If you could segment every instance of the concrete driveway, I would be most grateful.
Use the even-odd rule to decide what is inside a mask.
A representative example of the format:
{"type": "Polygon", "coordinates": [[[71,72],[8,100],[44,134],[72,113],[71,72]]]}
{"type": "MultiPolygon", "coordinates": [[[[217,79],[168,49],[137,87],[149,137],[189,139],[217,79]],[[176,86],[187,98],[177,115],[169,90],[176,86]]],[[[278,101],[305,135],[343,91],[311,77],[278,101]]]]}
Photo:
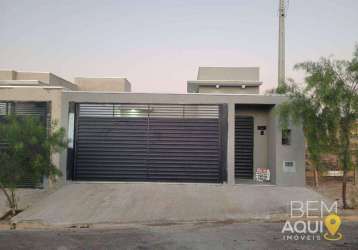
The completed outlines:
{"type": "Polygon", "coordinates": [[[14,223],[35,222],[55,226],[67,226],[75,224],[83,224],[102,223],[106,224],[129,223],[160,223],[194,221],[238,220],[253,219],[269,219],[274,215],[288,212],[289,200],[325,200],[321,195],[307,188],[301,187],[286,187],[263,185],[255,185],[245,184],[232,186],[226,185],[198,184],[137,183],[72,183],[65,186],[35,204],[29,209],[12,219],[14,223]]]}

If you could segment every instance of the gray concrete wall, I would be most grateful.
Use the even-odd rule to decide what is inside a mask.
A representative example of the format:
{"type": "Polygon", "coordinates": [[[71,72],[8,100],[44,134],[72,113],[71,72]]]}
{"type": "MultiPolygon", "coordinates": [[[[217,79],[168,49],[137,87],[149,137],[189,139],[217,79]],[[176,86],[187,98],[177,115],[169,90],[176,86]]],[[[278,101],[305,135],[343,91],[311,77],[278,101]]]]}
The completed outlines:
{"type": "MultiPolygon", "coordinates": [[[[77,90],[77,86],[70,82],[58,76],[51,73],[45,72],[23,72],[11,70],[0,71],[0,80],[9,80],[9,85],[19,85],[21,84],[21,81],[38,81],[40,85],[41,84],[45,84],[53,86],[60,86],[70,90],[77,90]],[[11,82],[11,80],[14,80],[13,84],[11,82]]],[[[25,86],[26,82],[22,82],[25,86]]]]}
{"type": "Polygon", "coordinates": [[[79,78],[75,78],[75,83],[80,91],[103,91],[122,92],[130,92],[131,90],[131,86],[129,82],[126,78],[87,78],[77,77],[79,78]]]}
{"type": "MultiPolygon", "coordinates": [[[[66,118],[67,120],[67,113],[66,109],[67,105],[63,100],[63,87],[52,87],[48,86],[44,87],[0,87],[0,101],[8,101],[29,102],[33,101],[40,102],[50,102],[51,108],[51,118],[52,122],[56,122],[58,128],[61,127],[67,129],[66,118]]],[[[57,167],[61,169],[62,173],[66,176],[67,153],[64,151],[59,154],[54,154],[52,157],[54,163],[57,167]]],[[[65,181],[64,177],[58,179],[60,184],[65,181]]]]}
{"type": "Polygon", "coordinates": [[[50,84],[50,73],[34,72],[16,72],[16,78],[13,80],[38,80],[44,83],[49,84],[50,84]]]}
{"type": "Polygon", "coordinates": [[[228,106],[228,122],[227,147],[227,168],[228,184],[233,185],[235,184],[235,103],[229,103],[228,106]]]}
{"type": "Polygon", "coordinates": [[[187,93],[219,93],[242,94],[259,94],[259,86],[262,84],[259,81],[259,67],[199,67],[198,73],[197,80],[193,81],[187,81],[187,93]]]}
{"type": "Polygon", "coordinates": [[[0,86],[47,86],[48,84],[42,82],[37,80],[0,80],[0,86]]]}
{"type": "MultiPolygon", "coordinates": [[[[156,94],[134,93],[110,93],[72,92],[66,91],[64,97],[64,102],[83,102],[112,103],[134,103],[177,104],[215,104],[226,103],[228,106],[228,131],[227,154],[227,161],[228,183],[235,184],[234,170],[235,162],[235,153],[234,149],[235,141],[235,104],[265,104],[269,105],[282,103],[288,97],[280,96],[246,95],[184,94],[156,94]]],[[[272,111],[266,113],[262,111],[255,112],[247,111],[257,117],[256,128],[258,124],[262,125],[266,123],[268,127],[266,137],[256,137],[254,142],[259,144],[267,142],[266,151],[261,156],[259,150],[266,147],[263,145],[257,146],[255,153],[255,157],[259,157],[255,160],[255,168],[262,165],[268,165],[271,170],[273,183],[281,185],[288,185],[299,186],[304,185],[304,166],[304,146],[302,142],[303,136],[301,129],[293,127],[293,143],[298,145],[287,146],[280,146],[281,140],[281,130],[278,126],[277,118],[272,111]],[[284,174],[282,164],[283,160],[296,160],[297,176],[290,174],[284,174]],[[268,162],[265,164],[266,158],[268,162]]]]}
{"type": "Polygon", "coordinates": [[[267,130],[268,136],[267,135],[268,141],[268,160],[269,168],[271,172],[271,183],[276,184],[277,180],[276,176],[277,174],[276,165],[277,167],[276,160],[276,146],[278,142],[277,139],[275,132],[276,134],[276,127],[278,126],[277,121],[275,118],[274,108],[269,112],[268,119],[268,126],[267,130]]]}
{"type": "Polygon", "coordinates": [[[0,70],[0,80],[15,80],[16,76],[16,72],[12,70],[0,70]]]}
{"type": "MultiPolygon", "coordinates": [[[[276,184],[281,185],[297,186],[301,186],[305,185],[305,161],[304,140],[304,136],[302,128],[294,126],[290,126],[292,133],[292,145],[283,145],[280,143],[276,144],[277,148],[276,151],[277,175],[276,173],[277,179],[276,184]],[[283,167],[283,161],[294,161],[296,165],[296,171],[291,173],[285,171],[283,167]]],[[[280,137],[278,139],[281,143],[281,130],[277,129],[276,137],[280,137]]]]}
{"type": "Polygon", "coordinates": [[[240,86],[235,87],[233,86],[221,86],[218,88],[215,86],[199,86],[199,88],[198,92],[201,93],[217,93],[236,94],[258,94],[259,92],[259,87],[257,86],[247,86],[244,88],[243,88],[240,86]]]}
{"type": "Polygon", "coordinates": [[[301,126],[296,126],[290,125],[288,129],[291,129],[291,145],[282,145],[282,129],[279,124],[278,118],[273,109],[270,113],[270,119],[269,123],[271,124],[269,142],[270,149],[269,150],[269,158],[272,169],[275,171],[274,176],[274,183],[278,185],[297,186],[305,186],[305,154],[304,137],[303,130],[301,126]],[[283,166],[283,161],[294,161],[296,166],[294,172],[287,172],[283,166]]]}
{"type": "MultiPolygon", "coordinates": [[[[247,95],[185,94],[159,94],[137,93],[116,93],[63,91],[63,88],[45,87],[0,87],[0,100],[9,101],[50,101],[52,106],[52,119],[58,121],[60,126],[64,127],[67,131],[68,125],[69,102],[117,103],[170,104],[227,104],[228,108],[227,168],[229,184],[235,184],[234,170],[235,162],[235,104],[280,104],[288,98],[281,96],[247,95]]],[[[301,128],[292,127],[292,146],[281,146],[281,130],[278,126],[277,118],[272,111],[270,113],[264,114],[260,112],[252,113],[257,118],[255,126],[267,123],[268,125],[266,138],[255,137],[255,143],[260,144],[255,152],[255,167],[263,165],[267,159],[272,175],[273,182],[279,185],[304,185],[304,152],[303,133],[301,128]],[[295,160],[297,173],[284,173],[282,165],[284,160],[295,160]],[[260,150],[264,150],[266,141],[268,144],[267,154],[260,155],[260,150]]],[[[67,154],[65,150],[59,155],[54,156],[54,161],[63,172],[63,176],[62,180],[65,181],[66,175],[66,168],[67,154]]]]}
{"type": "Polygon", "coordinates": [[[77,85],[73,84],[73,83],[66,80],[51,73],[49,73],[49,85],[56,86],[61,86],[67,89],[72,90],[76,90],[78,89],[77,85]]]}
{"type": "Polygon", "coordinates": [[[199,67],[198,73],[197,80],[239,80],[258,81],[259,79],[259,67],[199,67]]]}

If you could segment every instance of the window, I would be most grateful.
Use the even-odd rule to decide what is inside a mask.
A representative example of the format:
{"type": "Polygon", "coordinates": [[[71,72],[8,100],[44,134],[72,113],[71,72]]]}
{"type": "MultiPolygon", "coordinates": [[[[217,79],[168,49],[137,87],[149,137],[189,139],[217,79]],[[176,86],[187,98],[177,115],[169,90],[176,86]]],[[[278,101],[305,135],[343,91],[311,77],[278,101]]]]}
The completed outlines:
{"type": "Polygon", "coordinates": [[[282,145],[291,145],[291,130],[289,129],[283,129],[282,132],[282,145]]]}

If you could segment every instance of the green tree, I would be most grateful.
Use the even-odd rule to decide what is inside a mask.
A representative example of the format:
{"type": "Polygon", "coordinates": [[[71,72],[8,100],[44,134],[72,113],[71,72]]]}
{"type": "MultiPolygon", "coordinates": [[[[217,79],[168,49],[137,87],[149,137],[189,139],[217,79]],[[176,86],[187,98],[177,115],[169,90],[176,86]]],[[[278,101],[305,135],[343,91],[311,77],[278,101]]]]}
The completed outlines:
{"type": "Polygon", "coordinates": [[[9,207],[13,215],[16,213],[17,208],[16,189],[17,185],[25,179],[30,180],[35,183],[40,181],[44,177],[52,178],[62,174],[53,163],[51,158],[52,154],[58,152],[66,146],[64,138],[64,128],[56,129],[54,123],[49,134],[47,128],[43,126],[39,119],[32,117],[18,117],[14,115],[6,116],[4,121],[0,123],[0,141],[5,142],[5,146],[0,152],[0,187],[8,202],[9,207]]]}
{"type": "Polygon", "coordinates": [[[329,136],[327,130],[329,129],[322,127],[326,125],[322,122],[324,119],[324,115],[320,110],[320,100],[307,96],[304,90],[299,88],[296,84],[292,84],[288,92],[290,96],[290,101],[286,102],[278,107],[278,111],[280,115],[280,123],[283,128],[287,128],[290,122],[296,124],[302,124],[307,146],[307,156],[314,174],[314,186],[318,187],[319,181],[319,174],[324,168],[324,167],[321,161],[321,155],[328,152],[328,144],[329,136]]]}
{"type": "Polygon", "coordinates": [[[295,65],[295,69],[302,70],[306,73],[304,86],[292,85],[288,88],[289,101],[279,106],[278,111],[280,115],[280,120],[283,127],[287,126],[289,122],[302,124],[304,129],[309,157],[316,171],[320,169],[322,165],[320,160],[323,153],[329,152],[337,155],[343,172],[342,185],[342,199],[344,208],[348,208],[346,193],[347,185],[347,173],[353,167],[351,149],[351,131],[358,117],[358,46],[357,44],[352,60],[336,60],[332,58],[322,58],[316,62],[306,62],[295,65]]]}

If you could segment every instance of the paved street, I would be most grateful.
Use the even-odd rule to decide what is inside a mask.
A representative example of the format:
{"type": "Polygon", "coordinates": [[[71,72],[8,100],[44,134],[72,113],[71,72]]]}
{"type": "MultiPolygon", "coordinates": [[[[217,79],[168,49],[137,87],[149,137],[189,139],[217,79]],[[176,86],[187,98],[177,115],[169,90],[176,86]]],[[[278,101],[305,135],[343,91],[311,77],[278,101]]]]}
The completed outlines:
{"type": "Polygon", "coordinates": [[[341,230],[344,236],[343,240],[335,242],[330,242],[325,240],[317,241],[286,241],[282,240],[281,229],[283,224],[279,223],[255,223],[251,224],[245,223],[207,223],[191,225],[177,225],[145,226],[129,228],[111,229],[75,229],[48,231],[0,231],[0,249],[56,249],[60,250],[75,249],[191,249],[305,249],[358,249],[358,223],[351,223],[343,222],[341,230]]]}

